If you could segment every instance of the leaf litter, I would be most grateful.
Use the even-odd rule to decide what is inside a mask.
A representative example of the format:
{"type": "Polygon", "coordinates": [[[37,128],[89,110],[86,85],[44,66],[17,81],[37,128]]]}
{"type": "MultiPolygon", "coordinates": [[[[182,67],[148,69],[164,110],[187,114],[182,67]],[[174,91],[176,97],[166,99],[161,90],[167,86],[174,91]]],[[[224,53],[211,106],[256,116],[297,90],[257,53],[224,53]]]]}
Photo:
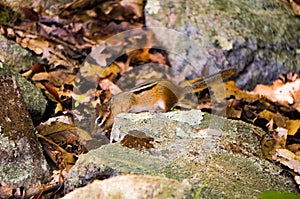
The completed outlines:
{"type": "MultiPolygon", "coordinates": [[[[84,127],[90,124],[93,112],[103,104],[107,103],[112,96],[123,90],[115,83],[126,73],[131,72],[140,65],[148,63],[157,63],[169,69],[168,57],[164,51],[153,51],[157,43],[154,35],[150,30],[142,33],[137,31],[127,40],[104,40],[121,32],[144,27],[143,9],[145,5],[143,0],[99,1],[77,0],[65,5],[60,6],[56,13],[42,8],[20,8],[25,17],[17,20],[15,18],[10,22],[0,24],[0,32],[8,38],[17,42],[24,48],[28,49],[41,57],[41,63],[36,63],[29,71],[20,71],[24,76],[42,90],[48,99],[51,111],[45,115],[44,121],[36,127],[39,133],[37,135],[53,168],[53,181],[45,186],[44,190],[50,189],[55,185],[61,185],[67,173],[80,155],[109,142],[109,137],[95,138],[84,127]],[[82,96],[76,93],[87,82],[98,86],[97,89],[82,96]],[[75,101],[75,107],[85,107],[81,113],[72,112],[72,101],[75,101]],[[73,115],[77,118],[83,126],[75,126],[73,115]],[[75,81],[79,70],[81,83],[75,81]],[[136,51],[130,47],[138,45],[142,47],[136,51]],[[127,52],[120,57],[114,57],[121,52],[127,52]]],[[[236,87],[232,80],[219,85],[226,89],[226,116],[229,118],[242,120],[265,129],[265,135],[260,135],[262,151],[268,159],[282,164],[292,174],[299,186],[300,172],[300,96],[300,79],[298,74],[291,73],[281,76],[270,85],[257,85],[253,91],[243,91],[236,87]]],[[[151,138],[147,137],[140,139],[132,134],[122,142],[123,146],[132,148],[153,147],[151,138]]],[[[208,89],[198,92],[199,100],[198,110],[213,111],[208,89]]],[[[150,73],[146,72],[137,74],[141,79],[150,73]]],[[[151,78],[161,76],[157,73],[151,74],[151,78]]]]}

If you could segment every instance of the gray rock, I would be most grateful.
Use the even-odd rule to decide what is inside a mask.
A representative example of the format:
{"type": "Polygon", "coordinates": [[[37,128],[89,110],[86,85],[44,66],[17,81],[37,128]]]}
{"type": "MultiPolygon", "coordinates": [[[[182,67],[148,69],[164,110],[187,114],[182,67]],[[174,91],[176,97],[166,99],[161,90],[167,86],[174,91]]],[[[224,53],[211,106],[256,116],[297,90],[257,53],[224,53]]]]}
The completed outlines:
{"type": "Polygon", "coordinates": [[[0,61],[6,63],[12,67],[17,72],[29,70],[34,64],[39,63],[40,60],[30,52],[27,50],[23,48],[18,44],[13,41],[9,40],[2,35],[0,35],[0,61]]]}
{"type": "Polygon", "coordinates": [[[94,199],[107,198],[119,198],[142,199],[163,199],[172,197],[173,198],[186,198],[189,190],[191,188],[188,183],[181,183],[175,180],[161,177],[157,176],[141,175],[126,175],[124,176],[120,176],[101,181],[97,180],[83,188],[80,188],[66,195],[63,199],[84,198],[94,199]]]}
{"type": "Polygon", "coordinates": [[[278,73],[294,70],[299,70],[297,62],[299,56],[297,53],[300,46],[298,35],[299,35],[300,27],[295,25],[299,23],[299,19],[293,15],[291,10],[287,4],[280,0],[259,0],[247,1],[231,0],[209,1],[179,0],[168,0],[164,1],[154,0],[148,0],[145,9],[145,13],[146,25],[152,29],[156,34],[157,38],[171,54],[169,58],[172,65],[179,74],[186,73],[187,78],[191,78],[200,75],[203,70],[206,74],[232,66],[238,69],[237,85],[245,89],[251,89],[258,83],[269,83],[276,78],[278,73]],[[166,31],[165,27],[172,30],[166,31]]]}
{"type": "Polygon", "coordinates": [[[81,156],[69,173],[65,185],[66,193],[77,187],[85,185],[90,180],[96,178],[106,178],[111,176],[129,174],[144,174],[167,177],[180,181],[188,180],[192,187],[191,191],[187,195],[205,198],[249,198],[258,197],[261,192],[271,190],[291,191],[296,193],[296,187],[292,179],[284,175],[281,169],[263,158],[257,134],[264,134],[261,129],[240,121],[227,120],[221,117],[205,114],[197,110],[190,111],[175,111],[167,113],[156,113],[122,114],[118,115],[112,130],[112,135],[114,139],[121,142],[106,145],[81,156]],[[136,135],[134,140],[138,140],[139,136],[145,142],[150,141],[146,148],[127,148],[131,145],[126,144],[127,135],[136,135]]]}
{"type": "Polygon", "coordinates": [[[26,107],[31,116],[32,119],[34,123],[38,123],[39,121],[42,117],[45,111],[47,105],[47,101],[40,89],[36,87],[15,71],[8,65],[2,62],[0,62],[0,76],[3,75],[13,75],[16,79],[20,88],[23,99],[26,105],[26,107]]]}
{"type": "Polygon", "coordinates": [[[1,86],[0,95],[1,95],[0,102],[0,179],[0,198],[7,198],[14,195],[14,190],[20,188],[30,192],[29,190],[36,189],[43,183],[49,180],[49,176],[48,167],[40,145],[35,134],[35,130],[32,121],[23,101],[15,76],[0,76],[0,88],[1,86]]]}

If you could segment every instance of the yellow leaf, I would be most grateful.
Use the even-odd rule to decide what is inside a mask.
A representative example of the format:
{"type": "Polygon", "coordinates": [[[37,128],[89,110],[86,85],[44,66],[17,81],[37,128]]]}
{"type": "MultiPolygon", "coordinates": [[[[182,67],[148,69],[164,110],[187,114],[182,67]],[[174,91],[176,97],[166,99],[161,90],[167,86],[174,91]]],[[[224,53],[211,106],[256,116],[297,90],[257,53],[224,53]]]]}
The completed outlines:
{"type": "Polygon", "coordinates": [[[288,130],[288,135],[295,135],[300,127],[300,120],[287,120],[286,123],[286,127],[288,130]]]}
{"type": "Polygon", "coordinates": [[[275,113],[268,110],[264,110],[258,114],[261,117],[269,121],[273,119],[273,120],[278,127],[286,127],[286,118],[279,113],[275,113]]]}

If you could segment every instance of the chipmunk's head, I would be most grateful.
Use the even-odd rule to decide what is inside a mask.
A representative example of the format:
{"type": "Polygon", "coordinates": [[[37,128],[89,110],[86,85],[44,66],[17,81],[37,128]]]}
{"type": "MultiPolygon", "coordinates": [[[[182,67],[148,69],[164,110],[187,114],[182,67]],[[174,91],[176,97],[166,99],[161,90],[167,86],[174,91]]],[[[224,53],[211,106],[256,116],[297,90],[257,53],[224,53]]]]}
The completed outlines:
{"type": "Polygon", "coordinates": [[[107,134],[111,128],[114,122],[114,118],[120,113],[124,113],[129,112],[131,107],[132,107],[132,103],[135,103],[135,101],[131,99],[133,94],[130,92],[123,92],[113,97],[108,101],[106,101],[100,104],[96,109],[98,116],[95,120],[95,126],[93,131],[92,134],[96,136],[102,134],[107,134]]]}
{"type": "Polygon", "coordinates": [[[113,120],[111,114],[110,102],[107,102],[100,105],[99,106],[97,111],[98,115],[95,121],[94,129],[92,134],[96,136],[102,134],[102,135],[106,134],[106,133],[111,127],[113,123],[113,120]]]}

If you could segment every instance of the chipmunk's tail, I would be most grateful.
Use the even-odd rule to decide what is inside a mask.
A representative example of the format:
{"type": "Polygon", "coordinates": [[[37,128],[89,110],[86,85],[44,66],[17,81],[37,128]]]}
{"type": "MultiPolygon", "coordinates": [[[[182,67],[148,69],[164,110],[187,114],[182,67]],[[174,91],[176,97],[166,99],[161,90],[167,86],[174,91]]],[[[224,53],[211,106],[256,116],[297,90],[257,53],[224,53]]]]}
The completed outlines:
{"type": "Polygon", "coordinates": [[[207,77],[200,77],[185,81],[180,84],[181,87],[183,88],[187,88],[192,89],[194,93],[199,92],[207,88],[209,84],[219,83],[225,79],[226,79],[234,75],[236,70],[232,68],[230,68],[211,75],[207,77]]]}

